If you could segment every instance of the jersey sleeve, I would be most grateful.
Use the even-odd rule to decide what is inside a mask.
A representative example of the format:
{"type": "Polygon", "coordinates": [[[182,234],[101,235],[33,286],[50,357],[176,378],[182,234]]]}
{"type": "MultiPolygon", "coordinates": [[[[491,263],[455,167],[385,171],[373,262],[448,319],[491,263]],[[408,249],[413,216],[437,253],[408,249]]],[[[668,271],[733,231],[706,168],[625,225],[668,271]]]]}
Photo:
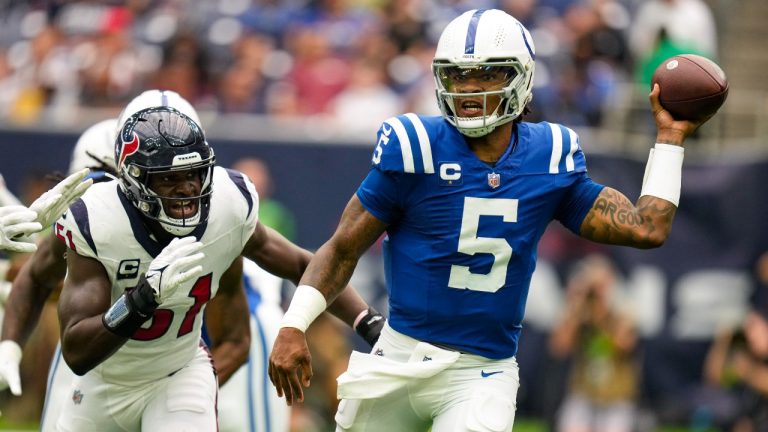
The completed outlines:
{"type": "Polygon", "coordinates": [[[87,206],[82,199],[79,199],[71,205],[67,211],[54,225],[54,232],[57,238],[65,244],[67,248],[72,250],[82,256],[96,259],[99,253],[91,232],[91,221],[87,206]]]}
{"type": "Polygon", "coordinates": [[[581,225],[584,219],[594,203],[597,197],[605,186],[594,182],[585,172],[576,174],[576,178],[569,187],[564,198],[558,207],[555,216],[561,223],[574,233],[579,234],[581,225]]]}
{"type": "Polygon", "coordinates": [[[401,206],[400,194],[403,188],[399,187],[401,174],[390,172],[383,172],[375,168],[372,168],[357,190],[356,194],[361,203],[366,210],[380,220],[388,224],[394,221],[400,211],[401,206]]]}
{"type": "Polygon", "coordinates": [[[377,133],[377,144],[372,157],[372,164],[375,169],[385,172],[392,172],[418,174],[434,174],[434,167],[431,144],[434,140],[434,131],[428,130],[422,118],[411,113],[385,119],[377,133]]]}
{"type": "Polygon", "coordinates": [[[236,187],[244,204],[244,208],[246,213],[246,217],[242,227],[241,246],[243,248],[254,231],[258,221],[259,200],[257,192],[252,182],[244,175],[238,171],[230,169],[226,169],[229,178],[236,187]]]}

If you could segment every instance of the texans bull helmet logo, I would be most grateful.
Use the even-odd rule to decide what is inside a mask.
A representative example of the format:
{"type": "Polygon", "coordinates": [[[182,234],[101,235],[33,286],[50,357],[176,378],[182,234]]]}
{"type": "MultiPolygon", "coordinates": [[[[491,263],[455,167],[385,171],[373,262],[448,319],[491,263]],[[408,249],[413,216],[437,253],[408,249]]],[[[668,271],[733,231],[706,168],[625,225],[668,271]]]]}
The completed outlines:
{"type": "Polygon", "coordinates": [[[126,157],[137,152],[139,148],[139,139],[136,133],[132,132],[132,141],[125,141],[125,139],[121,139],[121,146],[119,151],[118,164],[118,170],[121,168],[126,157]]]}

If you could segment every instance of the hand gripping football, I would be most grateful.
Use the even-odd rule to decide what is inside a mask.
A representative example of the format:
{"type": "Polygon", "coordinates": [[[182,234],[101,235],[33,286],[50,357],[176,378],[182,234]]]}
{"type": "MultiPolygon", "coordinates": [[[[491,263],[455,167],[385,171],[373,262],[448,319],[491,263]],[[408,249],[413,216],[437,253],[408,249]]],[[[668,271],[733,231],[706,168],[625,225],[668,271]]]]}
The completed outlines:
{"type": "Polygon", "coordinates": [[[671,57],[660,64],[655,71],[652,78],[651,89],[656,82],[660,85],[660,101],[663,107],[673,115],[676,119],[697,121],[714,115],[727,98],[729,85],[724,72],[716,63],[704,57],[691,54],[683,54],[671,57]]]}

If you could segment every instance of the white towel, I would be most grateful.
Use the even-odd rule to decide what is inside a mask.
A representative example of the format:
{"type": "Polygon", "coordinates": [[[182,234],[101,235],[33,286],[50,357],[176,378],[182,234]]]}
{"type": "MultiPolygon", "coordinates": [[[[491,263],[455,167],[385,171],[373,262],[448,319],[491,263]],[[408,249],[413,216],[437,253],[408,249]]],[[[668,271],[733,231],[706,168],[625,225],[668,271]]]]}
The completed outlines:
{"type": "Polygon", "coordinates": [[[377,398],[391,393],[403,387],[415,379],[422,379],[429,378],[446,369],[458,360],[460,353],[443,349],[424,342],[419,342],[414,349],[407,363],[397,362],[381,356],[353,351],[346,371],[337,378],[338,387],[336,396],[340,399],[364,399],[377,398]]]}

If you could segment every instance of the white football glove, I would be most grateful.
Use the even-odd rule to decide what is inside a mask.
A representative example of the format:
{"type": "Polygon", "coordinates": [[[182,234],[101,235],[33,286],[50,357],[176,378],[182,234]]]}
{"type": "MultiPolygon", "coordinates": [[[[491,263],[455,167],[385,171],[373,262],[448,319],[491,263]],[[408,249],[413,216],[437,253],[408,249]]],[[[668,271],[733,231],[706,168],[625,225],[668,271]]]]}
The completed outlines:
{"type": "Polygon", "coordinates": [[[83,180],[90,174],[87,168],[72,174],[63,180],[32,203],[29,208],[37,213],[37,221],[44,227],[49,227],[66,211],[70,204],[79,198],[93,183],[93,179],[83,180]]]}
{"type": "Polygon", "coordinates": [[[20,378],[19,367],[22,356],[22,349],[15,341],[9,340],[4,340],[0,342],[0,391],[9,387],[12,394],[19,397],[22,394],[20,378]]]}
{"type": "Polygon", "coordinates": [[[0,207],[0,249],[16,252],[30,253],[36,251],[36,246],[33,240],[25,236],[41,231],[42,225],[35,220],[39,217],[37,213],[23,206],[8,206],[6,207],[0,207]]]}
{"type": "Polygon", "coordinates": [[[187,281],[200,275],[203,269],[201,263],[205,256],[200,250],[204,245],[192,236],[181,238],[174,238],[151,263],[145,277],[150,286],[153,290],[156,303],[161,304],[172,296],[176,289],[187,281]]]}

